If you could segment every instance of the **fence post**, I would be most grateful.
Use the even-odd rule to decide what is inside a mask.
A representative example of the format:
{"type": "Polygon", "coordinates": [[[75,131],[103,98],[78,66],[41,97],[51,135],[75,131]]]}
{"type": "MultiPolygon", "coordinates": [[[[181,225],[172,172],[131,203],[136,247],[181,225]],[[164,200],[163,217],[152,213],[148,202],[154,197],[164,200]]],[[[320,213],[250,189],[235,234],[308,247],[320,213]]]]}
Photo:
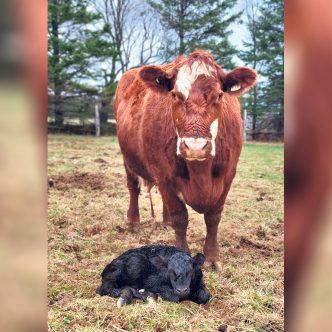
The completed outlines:
{"type": "Polygon", "coordinates": [[[96,136],[99,137],[100,135],[100,106],[99,102],[96,102],[95,105],[95,122],[96,132],[96,136]]]}
{"type": "Polygon", "coordinates": [[[248,110],[244,109],[243,114],[243,142],[246,143],[247,139],[246,131],[247,117],[247,111],[248,110]]]}

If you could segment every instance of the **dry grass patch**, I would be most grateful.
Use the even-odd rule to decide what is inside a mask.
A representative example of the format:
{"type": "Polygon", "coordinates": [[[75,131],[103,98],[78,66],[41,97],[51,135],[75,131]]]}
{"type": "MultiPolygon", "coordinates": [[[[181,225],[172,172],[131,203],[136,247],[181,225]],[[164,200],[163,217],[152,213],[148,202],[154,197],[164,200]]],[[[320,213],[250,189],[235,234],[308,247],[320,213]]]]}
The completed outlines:
{"type": "MultiPolygon", "coordinates": [[[[96,296],[95,290],[100,281],[100,274],[105,265],[122,252],[130,248],[153,243],[174,244],[174,232],[161,224],[162,204],[159,194],[153,189],[153,197],[156,220],[151,218],[148,194],[143,191],[140,198],[142,226],[137,234],[128,233],[126,222],[126,212],[129,199],[122,159],[116,138],[107,136],[103,138],[50,135],[49,142],[49,331],[245,331],[260,331],[264,332],[283,331],[283,146],[279,144],[247,144],[243,150],[236,177],[226,203],[219,231],[219,238],[222,255],[222,268],[220,273],[205,271],[206,284],[213,296],[209,304],[202,306],[189,302],[178,304],[160,301],[155,305],[137,303],[120,309],[116,307],[116,299],[96,296]]],[[[205,235],[205,228],[202,216],[189,209],[190,222],[188,232],[189,246],[193,253],[202,251],[205,235]]]]}

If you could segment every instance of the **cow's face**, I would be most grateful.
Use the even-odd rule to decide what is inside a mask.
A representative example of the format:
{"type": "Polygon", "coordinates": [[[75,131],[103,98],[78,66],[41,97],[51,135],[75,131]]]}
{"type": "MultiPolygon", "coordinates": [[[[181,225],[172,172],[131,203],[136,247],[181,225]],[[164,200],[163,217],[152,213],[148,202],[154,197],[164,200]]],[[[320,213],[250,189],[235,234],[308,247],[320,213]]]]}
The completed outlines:
{"type": "Polygon", "coordinates": [[[220,115],[223,107],[227,107],[224,101],[224,94],[238,96],[242,94],[255,84],[256,80],[256,74],[253,70],[243,67],[237,68],[229,73],[225,74],[217,64],[210,62],[205,62],[201,60],[193,61],[182,64],[179,68],[171,73],[167,73],[155,66],[149,66],[142,69],[139,76],[147,83],[148,87],[160,92],[169,94],[171,102],[173,122],[177,136],[177,154],[189,161],[202,161],[215,156],[216,152],[216,139],[218,135],[219,122],[221,119],[220,115]]]}

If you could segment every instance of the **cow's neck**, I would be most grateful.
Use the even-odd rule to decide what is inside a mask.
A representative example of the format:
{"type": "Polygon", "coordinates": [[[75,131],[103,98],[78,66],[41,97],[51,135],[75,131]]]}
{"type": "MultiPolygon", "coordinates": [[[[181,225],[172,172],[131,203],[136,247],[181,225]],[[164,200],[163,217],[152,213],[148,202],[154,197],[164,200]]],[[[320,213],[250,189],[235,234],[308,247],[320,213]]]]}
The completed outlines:
{"type": "Polygon", "coordinates": [[[210,158],[208,160],[204,161],[194,161],[186,162],[186,164],[188,171],[188,178],[189,184],[195,191],[195,189],[199,190],[201,187],[201,190],[207,186],[211,184],[212,176],[212,166],[213,160],[214,159],[210,158]]]}

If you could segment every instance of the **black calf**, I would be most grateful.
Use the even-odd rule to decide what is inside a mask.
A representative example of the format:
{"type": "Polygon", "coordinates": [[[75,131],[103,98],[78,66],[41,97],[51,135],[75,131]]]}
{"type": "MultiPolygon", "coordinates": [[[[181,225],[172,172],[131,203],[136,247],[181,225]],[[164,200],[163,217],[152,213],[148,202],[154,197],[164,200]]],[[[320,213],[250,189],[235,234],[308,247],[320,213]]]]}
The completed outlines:
{"type": "Polygon", "coordinates": [[[175,302],[190,300],[199,304],[204,304],[208,302],[210,295],[204,284],[201,268],[205,260],[204,255],[199,253],[192,258],[189,254],[175,247],[169,246],[153,245],[129,250],[121,255],[106,266],[101,275],[102,279],[102,284],[97,290],[98,294],[119,298],[118,305],[120,306],[131,303],[132,299],[135,298],[146,300],[150,297],[154,299],[158,293],[162,299],[175,302]]]}

